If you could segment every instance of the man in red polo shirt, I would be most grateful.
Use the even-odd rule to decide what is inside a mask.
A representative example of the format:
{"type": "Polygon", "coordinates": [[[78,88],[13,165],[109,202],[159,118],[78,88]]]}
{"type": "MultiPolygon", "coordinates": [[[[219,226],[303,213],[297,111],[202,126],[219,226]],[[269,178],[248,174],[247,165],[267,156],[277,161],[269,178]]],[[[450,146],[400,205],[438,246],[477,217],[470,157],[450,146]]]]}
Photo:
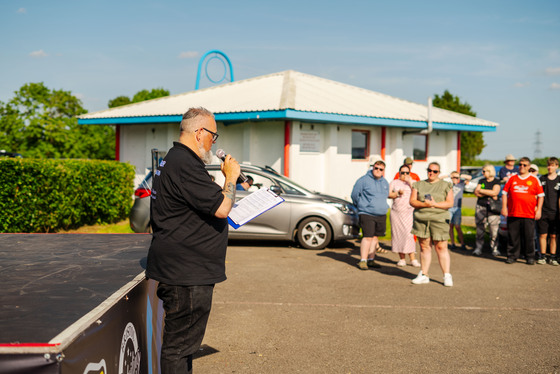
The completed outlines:
{"type": "Polygon", "coordinates": [[[535,265],[535,250],[534,246],[535,240],[535,220],[541,219],[542,208],[544,197],[544,191],[539,179],[529,172],[530,164],[530,159],[526,157],[522,157],[519,162],[519,174],[510,177],[503,190],[502,207],[502,215],[507,216],[508,238],[507,259],[505,264],[513,264],[520,256],[522,246],[524,249],[528,265],[535,265]]]}

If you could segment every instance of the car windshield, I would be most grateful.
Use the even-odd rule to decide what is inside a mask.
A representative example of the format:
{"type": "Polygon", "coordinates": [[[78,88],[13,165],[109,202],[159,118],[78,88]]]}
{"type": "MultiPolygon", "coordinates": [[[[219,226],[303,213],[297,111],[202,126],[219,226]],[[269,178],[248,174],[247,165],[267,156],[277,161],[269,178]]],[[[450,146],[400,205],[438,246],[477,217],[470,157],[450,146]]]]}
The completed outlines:
{"type": "Polygon", "coordinates": [[[314,193],[312,192],[300,185],[296,183],[292,180],[284,176],[277,174],[279,175],[275,175],[276,178],[281,185],[282,188],[288,193],[295,193],[293,192],[288,192],[291,191],[295,191],[293,187],[285,184],[287,183],[294,186],[303,191],[309,194],[310,194],[314,193]]]}
{"type": "MultiPolygon", "coordinates": [[[[279,174],[264,170],[251,170],[242,168],[244,174],[249,177],[253,178],[253,185],[247,190],[251,192],[255,191],[263,187],[269,188],[275,185],[279,185],[286,194],[299,195],[312,194],[309,190],[299,185],[293,181],[279,174]]],[[[220,168],[217,166],[211,165],[213,166],[206,166],[208,171],[218,185],[222,186],[225,180],[220,168]]]]}

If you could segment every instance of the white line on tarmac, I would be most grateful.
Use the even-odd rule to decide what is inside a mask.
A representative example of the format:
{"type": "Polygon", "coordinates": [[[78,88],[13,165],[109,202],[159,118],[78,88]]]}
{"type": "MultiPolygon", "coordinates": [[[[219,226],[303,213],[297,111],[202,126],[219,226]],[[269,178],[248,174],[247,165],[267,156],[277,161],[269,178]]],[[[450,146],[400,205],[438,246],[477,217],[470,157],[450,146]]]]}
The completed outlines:
{"type": "Polygon", "coordinates": [[[545,312],[560,312],[560,308],[539,308],[517,307],[488,307],[466,306],[422,306],[400,305],[371,305],[349,304],[335,304],[323,303],[319,304],[311,303],[294,303],[272,302],[253,302],[231,301],[214,301],[214,304],[229,305],[252,305],[275,306],[327,307],[348,308],[359,308],[382,309],[413,309],[436,310],[454,310],[477,311],[522,311],[545,312]]]}

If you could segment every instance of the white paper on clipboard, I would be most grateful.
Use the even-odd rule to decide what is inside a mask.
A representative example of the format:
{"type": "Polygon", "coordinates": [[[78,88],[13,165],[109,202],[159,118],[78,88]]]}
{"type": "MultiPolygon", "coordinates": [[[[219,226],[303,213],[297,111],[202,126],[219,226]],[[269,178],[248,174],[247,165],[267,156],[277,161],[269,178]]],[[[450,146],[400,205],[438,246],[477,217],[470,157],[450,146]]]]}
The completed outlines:
{"type": "Polygon", "coordinates": [[[261,188],[235,203],[229,214],[228,219],[230,225],[236,229],[263,213],[271,209],[285,200],[267,188],[261,188]]]}

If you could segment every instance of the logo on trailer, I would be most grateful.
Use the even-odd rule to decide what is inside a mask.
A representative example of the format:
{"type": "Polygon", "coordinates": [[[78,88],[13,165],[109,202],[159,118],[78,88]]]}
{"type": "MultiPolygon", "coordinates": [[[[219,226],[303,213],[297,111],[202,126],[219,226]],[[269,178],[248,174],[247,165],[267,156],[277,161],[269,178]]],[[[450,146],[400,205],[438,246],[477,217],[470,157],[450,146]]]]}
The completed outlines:
{"type": "Polygon", "coordinates": [[[86,367],[83,373],[84,374],[107,374],[107,368],[106,363],[104,359],[103,359],[98,363],[89,363],[86,367]]]}
{"type": "Polygon", "coordinates": [[[124,331],[121,343],[119,363],[119,374],[139,374],[141,356],[136,331],[133,324],[129,322],[124,331]]]}

